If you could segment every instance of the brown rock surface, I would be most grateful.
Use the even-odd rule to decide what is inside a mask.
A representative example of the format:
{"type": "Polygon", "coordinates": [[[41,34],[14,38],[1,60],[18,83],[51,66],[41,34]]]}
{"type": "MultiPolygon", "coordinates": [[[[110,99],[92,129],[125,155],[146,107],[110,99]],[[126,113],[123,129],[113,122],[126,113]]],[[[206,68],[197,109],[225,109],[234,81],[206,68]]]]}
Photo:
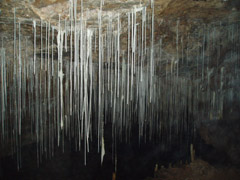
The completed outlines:
{"type": "Polygon", "coordinates": [[[213,166],[202,160],[199,159],[187,165],[182,165],[177,167],[169,168],[167,169],[163,168],[155,173],[155,178],[149,178],[145,180],[238,180],[240,176],[240,170],[235,168],[216,168],[213,166]]]}

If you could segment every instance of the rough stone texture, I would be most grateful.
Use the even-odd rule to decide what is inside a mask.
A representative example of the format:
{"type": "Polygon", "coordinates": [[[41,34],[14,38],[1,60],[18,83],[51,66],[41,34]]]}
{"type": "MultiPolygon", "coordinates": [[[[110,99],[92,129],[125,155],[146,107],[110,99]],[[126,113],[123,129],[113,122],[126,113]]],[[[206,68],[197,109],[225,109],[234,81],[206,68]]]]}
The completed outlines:
{"type": "MultiPolygon", "coordinates": [[[[162,19],[164,17],[170,19],[179,17],[184,20],[194,19],[198,19],[203,20],[207,22],[222,18],[223,17],[230,14],[233,9],[229,7],[238,7],[234,6],[238,1],[231,1],[223,2],[220,0],[197,1],[187,0],[155,0],[155,18],[157,21],[162,19]]],[[[13,18],[13,8],[16,7],[16,16],[22,20],[33,19],[41,19],[49,21],[55,24],[58,20],[58,15],[60,14],[62,20],[69,17],[68,9],[69,7],[69,0],[46,0],[26,1],[28,0],[21,1],[5,0],[0,1],[1,7],[1,19],[7,21],[11,21],[13,18]]],[[[147,0],[138,1],[140,0],[105,0],[103,7],[103,13],[110,14],[115,14],[119,13],[123,16],[125,16],[125,13],[135,6],[142,6],[147,5],[151,2],[147,0]]],[[[94,23],[96,23],[98,14],[98,10],[100,7],[100,0],[84,0],[83,3],[84,18],[89,19],[94,23]]],[[[79,0],[78,3],[78,17],[80,17],[81,7],[81,1],[79,0]]],[[[157,27],[154,31],[158,32],[157,27]]],[[[152,9],[148,9],[149,13],[152,9]]]]}
{"type": "Polygon", "coordinates": [[[199,159],[187,165],[177,165],[173,167],[167,168],[162,168],[158,171],[155,174],[155,178],[148,178],[145,180],[176,180],[174,179],[183,180],[217,180],[215,179],[222,180],[228,180],[226,179],[238,180],[240,175],[240,171],[238,169],[224,168],[216,168],[212,166],[206,162],[199,159]]]}
{"type": "MultiPolygon", "coordinates": [[[[232,119],[232,117],[237,117],[237,115],[236,114],[231,116],[227,119],[216,122],[212,122],[203,124],[199,129],[200,135],[203,138],[204,142],[215,150],[208,151],[208,153],[202,155],[206,159],[212,161],[212,162],[217,161],[224,164],[230,164],[239,165],[240,163],[240,139],[238,135],[240,131],[240,128],[239,119],[232,119]],[[220,155],[221,156],[216,156],[216,152],[220,155]]],[[[239,113],[238,116],[239,118],[239,113]]]]}
{"type": "MultiPolygon", "coordinates": [[[[197,29],[200,24],[216,21],[233,21],[238,19],[239,14],[233,12],[237,11],[237,0],[232,0],[225,2],[221,0],[194,1],[192,0],[155,0],[155,42],[159,42],[160,37],[164,34],[164,42],[166,45],[167,52],[171,54],[176,54],[176,50],[174,42],[177,17],[180,21],[179,32],[185,37],[197,29]]],[[[39,0],[31,1],[23,0],[25,1],[2,0],[0,3],[1,14],[0,21],[2,22],[0,25],[0,32],[4,34],[5,37],[13,37],[13,8],[16,7],[16,13],[17,21],[21,21],[22,25],[22,33],[23,35],[33,36],[32,29],[32,19],[36,20],[38,25],[40,24],[39,20],[49,21],[56,26],[58,22],[59,14],[62,21],[65,19],[69,19],[69,0],[39,0]]],[[[105,0],[103,6],[103,27],[107,25],[107,21],[104,21],[109,16],[113,17],[120,13],[122,24],[121,46],[124,48],[127,44],[127,18],[126,13],[130,11],[135,6],[140,6],[149,5],[150,1],[146,0],[138,1],[140,0],[105,0]]],[[[100,6],[100,0],[83,0],[83,17],[88,20],[88,26],[93,27],[97,27],[98,13],[100,6]]],[[[77,0],[78,4],[77,9],[79,19],[81,14],[81,1],[77,0]]],[[[151,14],[151,9],[149,8],[146,10],[151,14]]],[[[40,32],[38,28],[36,32],[40,32]]],[[[149,46],[149,39],[148,44],[149,46]]]]}

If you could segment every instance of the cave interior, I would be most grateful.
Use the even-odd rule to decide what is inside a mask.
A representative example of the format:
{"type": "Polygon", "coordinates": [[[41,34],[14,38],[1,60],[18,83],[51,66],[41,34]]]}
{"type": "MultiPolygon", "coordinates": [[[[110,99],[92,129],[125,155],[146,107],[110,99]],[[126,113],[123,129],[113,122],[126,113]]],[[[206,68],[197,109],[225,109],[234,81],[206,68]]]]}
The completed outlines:
{"type": "Polygon", "coordinates": [[[0,0],[0,154],[0,179],[50,179],[117,180],[170,180],[174,179],[183,180],[190,179],[197,180],[240,179],[240,1],[236,0],[21,0],[0,0]]]}

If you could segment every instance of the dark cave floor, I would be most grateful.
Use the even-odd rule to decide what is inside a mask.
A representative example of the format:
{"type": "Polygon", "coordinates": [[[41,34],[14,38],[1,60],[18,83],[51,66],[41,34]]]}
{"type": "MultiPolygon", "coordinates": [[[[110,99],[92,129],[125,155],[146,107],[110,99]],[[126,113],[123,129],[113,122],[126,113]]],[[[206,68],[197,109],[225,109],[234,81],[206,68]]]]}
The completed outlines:
{"type": "Polygon", "coordinates": [[[216,167],[203,160],[199,159],[198,159],[188,164],[184,164],[180,163],[175,165],[172,168],[171,166],[167,168],[161,167],[155,172],[154,178],[146,178],[146,180],[239,180],[240,178],[240,170],[239,168],[231,167],[225,166],[227,167],[216,167]]]}

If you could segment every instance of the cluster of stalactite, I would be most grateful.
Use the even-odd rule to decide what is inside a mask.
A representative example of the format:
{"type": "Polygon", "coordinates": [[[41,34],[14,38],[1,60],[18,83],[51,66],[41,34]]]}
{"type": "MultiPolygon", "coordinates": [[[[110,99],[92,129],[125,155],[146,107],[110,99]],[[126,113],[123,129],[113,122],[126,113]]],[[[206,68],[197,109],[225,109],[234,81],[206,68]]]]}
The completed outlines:
{"type": "MultiPolygon", "coordinates": [[[[103,1],[101,1],[98,17],[98,28],[87,27],[87,21],[83,16],[83,9],[79,20],[77,16],[77,0],[70,1],[69,19],[62,20],[60,15],[58,26],[52,26],[49,22],[33,20],[31,24],[23,22],[14,15],[13,30],[13,47],[5,47],[4,36],[2,40],[0,74],[0,106],[1,110],[0,123],[1,146],[11,142],[11,152],[17,154],[18,169],[21,167],[21,145],[23,134],[30,134],[36,143],[36,152],[38,164],[42,161],[43,156],[51,158],[54,154],[55,148],[61,147],[64,152],[64,142],[68,139],[74,140],[76,149],[84,151],[84,162],[87,163],[87,154],[90,150],[89,145],[93,138],[97,138],[99,152],[101,152],[102,161],[104,156],[104,125],[110,122],[112,126],[112,153],[116,156],[116,141],[130,141],[132,125],[138,125],[139,135],[139,141],[156,140],[160,142],[171,143],[172,136],[177,136],[181,139],[186,135],[190,140],[196,124],[202,119],[216,119],[221,118],[225,101],[231,102],[235,97],[239,102],[239,89],[240,41],[240,26],[239,22],[226,23],[216,22],[199,27],[190,35],[180,31],[181,18],[175,20],[176,31],[174,36],[175,54],[169,54],[165,48],[164,36],[155,37],[154,31],[154,1],[151,1],[151,7],[136,6],[127,13],[108,18],[107,24],[102,23],[102,11],[103,1]],[[21,36],[22,26],[32,26],[32,38],[21,36]],[[123,46],[122,37],[123,31],[121,25],[123,21],[127,21],[127,45],[123,46]],[[151,8],[151,15],[147,13],[146,8],[151,8]],[[6,54],[12,48],[12,54],[6,54]],[[226,54],[227,46],[231,46],[226,54]]],[[[167,24],[167,20],[162,21],[167,24]]]]}

